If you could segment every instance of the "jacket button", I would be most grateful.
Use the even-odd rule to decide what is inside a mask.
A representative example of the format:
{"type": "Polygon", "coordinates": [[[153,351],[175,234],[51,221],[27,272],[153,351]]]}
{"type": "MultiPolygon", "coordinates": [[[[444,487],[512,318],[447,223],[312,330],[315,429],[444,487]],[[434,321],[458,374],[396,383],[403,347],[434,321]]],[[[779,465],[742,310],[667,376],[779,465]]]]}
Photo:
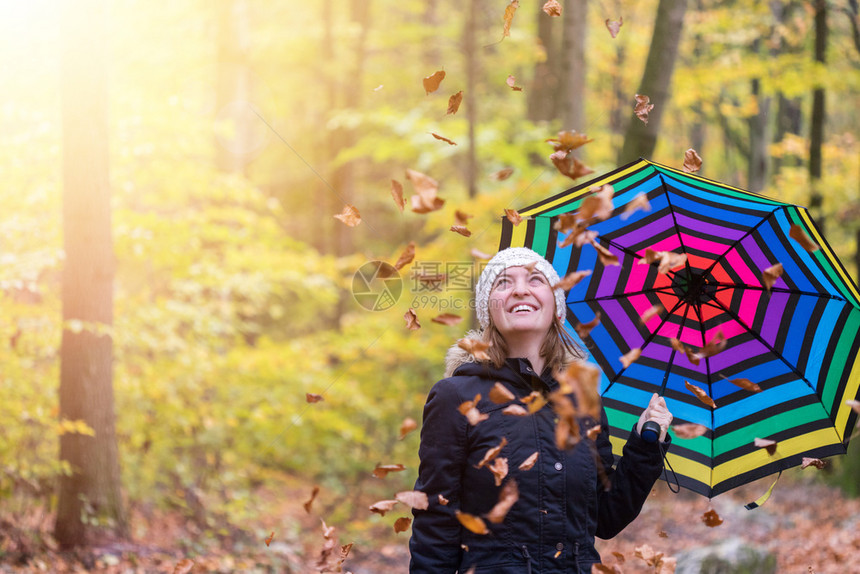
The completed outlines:
{"type": "Polygon", "coordinates": [[[563,466],[561,462],[556,462],[554,466],[554,467],[557,471],[561,471],[563,468],[563,466]]]}
{"type": "Polygon", "coordinates": [[[558,551],[562,551],[564,547],[563,543],[560,542],[556,544],[556,548],[558,551]]]}

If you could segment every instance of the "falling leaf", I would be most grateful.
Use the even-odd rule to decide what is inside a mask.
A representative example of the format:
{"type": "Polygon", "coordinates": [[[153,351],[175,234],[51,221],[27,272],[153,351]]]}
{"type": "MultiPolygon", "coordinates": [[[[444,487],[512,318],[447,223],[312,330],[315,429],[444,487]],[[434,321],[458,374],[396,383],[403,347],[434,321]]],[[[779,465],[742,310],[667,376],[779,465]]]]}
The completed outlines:
{"type": "Polygon", "coordinates": [[[627,368],[640,357],[641,353],[641,348],[633,348],[627,353],[620,357],[619,359],[625,369],[627,368]]]}
{"type": "Polygon", "coordinates": [[[547,139],[546,141],[552,145],[555,151],[561,151],[570,152],[588,143],[593,141],[593,139],[589,139],[586,134],[577,132],[574,130],[566,130],[558,132],[558,137],[553,139],[547,139]]]}
{"type": "Polygon", "coordinates": [[[764,270],[762,274],[762,281],[767,291],[770,291],[776,282],[777,279],[782,276],[784,272],[783,266],[780,262],[764,270]]]}
{"type": "Polygon", "coordinates": [[[562,15],[562,7],[558,0],[548,0],[543,6],[542,10],[547,14],[552,17],[557,17],[562,15]]]}
{"type": "Polygon", "coordinates": [[[650,104],[650,98],[646,95],[635,94],[636,104],[634,108],[634,112],[637,117],[647,125],[649,112],[654,108],[654,104],[650,104]]]}
{"type": "Polygon", "coordinates": [[[411,491],[405,491],[397,493],[395,497],[398,501],[412,508],[420,510],[426,510],[429,506],[428,496],[422,491],[413,490],[411,491]]]}
{"type": "Polygon", "coordinates": [[[516,210],[512,209],[504,209],[506,217],[514,226],[518,226],[522,221],[523,219],[516,210]]]}
{"type": "MultiPolygon", "coordinates": [[[[415,254],[415,243],[410,241],[393,266],[393,269],[399,271],[414,260],[415,254]]],[[[386,267],[380,267],[376,275],[381,278],[386,278],[395,272],[386,267]]]]}
{"type": "Polygon", "coordinates": [[[458,510],[455,510],[456,519],[467,529],[476,534],[488,534],[489,532],[484,522],[481,518],[468,513],[462,512],[458,510]]]}
{"type": "Polygon", "coordinates": [[[481,361],[487,361],[491,360],[489,356],[486,352],[492,344],[490,343],[485,343],[475,339],[467,338],[463,338],[457,341],[458,347],[470,353],[477,359],[481,361]]]}
{"type": "Polygon", "coordinates": [[[722,377],[726,380],[739,387],[751,392],[757,393],[762,391],[761,387],[757,384],[746,378],[741,378],[729,379],[722,377]]]}
{"type": "Polygon", "coordinates": [[[684,353],[690,362],[694,365],[698,366],[700,363],[700,357],[691,349],[682,344],[678,339],[670,338],[670,343],[673,349],[678,352],[684,353]]]}
{"type": "Polygon", "coordinates": [[[480,400],[482,396],[479,392],[472,400],[465,401],[461,403],[458,407],[459,412],[464,415],[470,410],[476,407],[480,400]]]}
{"type": "Polygon", "coordinates": [[[506,7],[504,15],[504,23],[503,36],[502,38],[510,36],[510,29],[514,15],[516,11],[519,6],[519,0],[511,0],[510,4],[506,7]]]}
{"type": "Polygon", "coordinates": [[[465,226],[468,224],[468,220],[474,217],[474,215],[466,213],[458,209],[455,212],[455,221],[456,225],[461,225],[465,226]]]}
{"type": "Polygon", "coordinates": [[[607,184],[598,188],[596,187],[590,189],[591,194],[584,199],[580,207],[577,211],[577,216],[581,219],[586,221],[595,218],[602,221],[608,219],[612,214],[614,208],[612,200],[614,192],[613,186],[607,184]]]}
{"type": "Polygon", "coordinates": [[[498,501],[486,516],[489,521],[495,524],[499,524],[503,522],[506,515],[519,498],[518,486],[515,480],[511,479],[505,483],[500,492],[498,501]]]}
{"type": "Polygon", "coordinates": [[[666,274],[671,270],[686,264],[687,260],[687,254],[680,254],[672,252],[665,252],[658,267],[658,273],[666,274]]]}
{"type": "Polygon", "coordinates": [[[450,139],[433,132],[431,132],[431,135],[436,139],[444,142],[449,144],[450,145],[457,145],[457,143],[450,139]]]}
{"type": "Polygon", "coordinates": [[[441,494],[438,494],[437,496],[439,504],[443,506],[447,506],[448,505],[450,501],[441,494]]]}
{"type": "Polygon", "coordinates": [[[395,522],[393,526],[395,533],[398,533],[407,531],[411,525],[412,519],[408,517],[399,517],[395,522]]]}
{"type": "Polygon", "coordinates": [[[623,220],[627,220],[632,214],[641,209],[646,212],[650,212],[651,207],[646,194],[644,192],[638,194],[629,202],[627,204],[624,211],[620,217],[623,220]]]}
{"type": "Polygon", "coordinates": [[[505,404],[515,399],[515,395],[505,386],[501,382],[496,382],[488,394],[488,398],[495,404],[505,404]]]}
{"type": "Polygon", "coordinates": [[[482,260],[488,260],[492,258],[492,255],[488,254],[477,249],[472,248],[470,251],[471,256],[477,259],[482,260]]]}
{"type": "Polygon", "coordinates": [[[826,462],[822,460],[817,458],[803,457],[802,460],[801,469],[804,469],[810,466],[813,466],[818,469],[824,469],[826,465],[826,462]]]}
{"type": "Polygon", "coordinates": [[[558,243],[559,248],[563,248],[575,243],[577,248],[581,248],[584,244],[597,240],[597,233],[592,231],[588,230],[586,224],[578,221],[570,230],[564,240],[558,243]]]}
{"type": "Polygon", "coordinates": [[[651,307],[640,315],[640,323],[644,325],[652,318],[656,316],[665,311],[664,307],[658,304],[651,307]]]}
{"type": "Polygon", "coordinates": [[[705,345],[698,354],[699,357],[704,358],[713,356],[724,350],[727,346],[727,342],[723,333],[722,330],[718,330],[711,339],[708,340],[705,345]]]}
{"type": "Polygon", "coordinates": [[[274,538],[274,531],[272,531],[269,536],[265,539],[265,542],[267,547],[270,545],[274,538]]]}
{"type": "Polygon", "coordinates": [[[392,178],[391,183],[391,193],[392,197],[399,209],[402,214],[405,206],[405,199],[403,193],[403,185],[398,181],[392,178]]]}
{"type": "Polygon", "coordinates": [[[346,203],[341,213],[334,216],[334,217],[350,227],[356,227],[361,221],[361,217],[359,211],[355,206],[346,203]]]}
{"type": "Polygon", "coordinates": [[[407,329],[412,330],[417,330],[421,328],[420,322],[418,321],[417,316],[414,309],[409,308],[403,316],[406,322],[407,329]]]}
{"type": "Polygon", "coordinates": [[[489,419],[489,414],[481,413],[478,409],[473,407],[469,409],[463,413],[466,418],[471,426],[474,426],[485,420],[489,419]]]}
{"type": "Polygon", "coordinates": [[[429,76],[423,79],[423,84],[426,94],[434,92],[438,89],[440,84],[445,77],[446,73],[440,70],[429,76]]]}
{"type": "Polygon", "coordinates": [[[716,404],[706,392],[702,389],[692,384],[685,380],[685,385],[687,389],[694,393],[694,394],[702,403],[707,405],[712,408],[716,408],[716,404]]]}
{"type": "Polygon", "coordinates": [[[854,412],[860,414],[860,401],[854,400],[846,400],[845,403],[846,405],[851,407],[854,412]]]}
{"type": "Polygon", "coordinates": [[[605,25],[613,39],[615,38],[619,32],[620,28],[623,24],[623,17],[619,17],[618,21],[615,21],[608,19],[605,20],[605,25]]]}
{"type": "Polygon", "coordinates": [[[486,465],[496,458],[507,443],[507,439],[503,437],[498,445],[487,450],[483,458],[475,468],[479,469],[486,465]]]}
{"type": "Polygon", "coordinates": [[[406,169],[406,177],[411,181],[416,194],[411,197],[412,212],[422,214],[441,209],[445,201],[437,196],[439,183],[436,180],[420,172],[410,169],[406,169]]]}
{"type": "Polygon", "coordinates": [[[754,438],[754,445],[760,448],[764,448],[770,456],[774,455],[776,451],[777,447],[777,441],[770,439],[754,438]]]}
{"type": "Polygon", "coordinates": [[[490,175],[489,178],[494,181],[503,181],[509,178],[513,173],[514,169],[509,167],[508,168],[504,168],[490,175]]]}
{"type": "Polygon", "coordinates": [[[381,465],[377,463],[377,464],[372,473],[374,477],[382,479],[386,477],[388,473],[393,472],[398,472],[403,471],[407,468],[402,464],[381,465]]]}
{"type": "Polygon", "coordinates": [[[524,460],[518,467],[519,470],[524,471],[529,470],[533,468],[537,460],[539,455],[539,451],[535,451],[535,452],[524,460]]]}
{"type": "Polygon", "coordinates": [[[508,463],[508,459],[503,457],[498,457],[488,466],[489,470],[493,473],[496,486],[500,486],[502,482],[507,475],[509,470],[508,463]]]}
{"type": "Polygon", "coordinates": [[[702,159],[694,149],[690,148],[685,153],[683,166],[682,168],[684,172],[690,173],[694,173],[699,171],[702,165],[702,159]]]}
{"type": "Polygon", "coordinates": [[[790,227],[789,236],[801,245],[802,248],[809,252],[813,252],[818,250],[819,246],[813,242],[811,238],[806,233],[801,226],[794,224],[790,227]]]}
{"type": "Polygon", "coordinates": [[[179,561],[176,565],[173,571],[173,574],[188,574],[196,563],[192,560],[186,558],[179,561]]]}
{"type": "Polygon", "coordinates": [[[672,426],[675,436],[680,439],[692,439],[704,435],[707,431],[707,427],[699,424],[687,423],[672,426]]]}
{"type": "Polygon", "coordinates": [[[569,152],[563,150],[559,150],[550,155],[550,159],[561,174],[576,180],[595,171],[585,165],[569,152]]]}
{"type": "Polygon", "coordinates": [[[712,528],[718,526],[723,523],[723,521],[714,509],[710,509],[704,513],[701,518],[705,525],[712,528]]]}
{"type": "Polygon", "coordinates": [[[448,313],[443,313],[431,319],[432,322],[449,326],[455,325],[461,322],[463,318],[459,315],[448,313]]]}
{"type": "Polygon", "coordinates": [[[471,231],[467,229],[467,227],[460,225],[454,225],[450,227],[450,231],[457,233],[465,237],[471,237],[471,231]]]}
{"type": "Polygon", "coordinates": [[[585,339],[589,335],[592,330],[600,324],[600,313],[601,312],[597,311],[594,319],[587,323],[580,323],[575,326],[575,330],[581,339],[585,339]]]}
{"type": "Polygon", "coordinates": [[[402,422],[399,431],[399,440],[403,440],[406,435],[413,431],[417,429],[417,423],[414,419],[407,417],[402,422]]]}
{"type": "Polygon", "coordinates": [[[370,506],[369,510],[374,513],[380,514],[381,516],[385,516],[386,513],[392,510],[394,506],[398,503],[398,500],[383,500],[375,503],[370,506]]]}
{"type": "Polygon", "coordinates": [[[454,114],[458,111],[460,106],[463,99],[463,92],[462,90],[449,97],[447,111],[445,115],[454,114]]]}
{"type": "Polygon", "coordinates": [[[315,485],[312,490],[310,497],[303,505],[304,509],[305,509],[306,513],[310,514],[311,509],[312,505],[320,491],[320,487],[317,485],[315,485]]]}
{"type": "Polygon", "coordinates": [[[605,266],[616,266],[620,265],[618,257],[609,250],[593,240],[589,243],[597,250],[601,264],[605,266]]]}
{"type": "Polygon", "coordinates": [[[506,80],[506,84],[514,91],[522,91],[522,87],[516,86],[516,81],[514,76],[513,75],[509,75],[506,80]]]}
{"type": "Polygon", "coordinates": [[[525,408],[520,405],[513,404],[505,408],[501,411],[503,415],[518,416],[528,416],[528,412],[525,408]]]}
{"type": "Polygon", "coordinates": [[[306,402],[311,404],[319,402],[324,401],[324,397],[322,395],[313,393],[306,393],[306,402]]]}
{"type": "Polygon", "coordinates": [[[582,270],[569,273],[562,278],[559,282],[551,286],[552,289],[562,289],[563,291],[567,291],[580,282],[587,276],[591,275],[592,271],[590,270],[582,270]]]}
{"type": "Polygon", "coordinates": [[[595,441],[598,437],[602,430],[602,427],[599,425],[595,425],[590,428],[586,433],[586,437],[590,440],[595,441]]]}

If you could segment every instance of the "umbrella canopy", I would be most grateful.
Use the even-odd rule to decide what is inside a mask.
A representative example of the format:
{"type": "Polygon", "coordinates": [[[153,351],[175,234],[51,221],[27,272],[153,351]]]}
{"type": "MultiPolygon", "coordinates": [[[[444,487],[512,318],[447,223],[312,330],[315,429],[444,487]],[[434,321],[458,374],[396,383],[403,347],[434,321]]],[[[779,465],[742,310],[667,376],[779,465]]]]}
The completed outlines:
{"type": "Polygon", "coordinates": [[[500,248],[525,245],[546,256],[561,276],[578,271],[592,272],[567,292],[568,328],[581,333],[583,343],[603,372],[601,392],[609,420],[611,438],[616,455],[654,391],[664,396],[676,424],[702,425],[705,434],[683,439],[677,430],[668,457],[682,486],[710,497],[748,482],[802,463],[802,459],[844,454],[857,416],[846,400],[857,399],[860,382],[860,293],[805,209],[641,159],[519,211],[525,221],[515,226],[505,217],[500,248]],[[755,439],[776,440],[776,450],[759,447],[755,439]]]}

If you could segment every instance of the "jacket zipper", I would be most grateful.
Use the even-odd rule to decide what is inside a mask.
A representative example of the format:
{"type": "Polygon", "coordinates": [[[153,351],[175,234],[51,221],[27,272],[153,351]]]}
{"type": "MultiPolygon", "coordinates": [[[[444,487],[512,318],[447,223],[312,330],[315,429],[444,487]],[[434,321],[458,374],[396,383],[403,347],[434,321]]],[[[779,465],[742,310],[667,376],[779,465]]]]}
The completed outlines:
{"type": "Polygon", "coordinates": [[[532,570],[531,565],[532,560],[526,545],[521,545],[521,551],[523,556],[526,561],[527,570],[527,574],[532,574],[532,570]]]}
{"type": "Polygon", "coordinates": [[[581,573],[581,571],[578,559],[579,549],[580,545],[577,541],[574,544],[573,554],[573,558],[576,569],[576,572],[579,574],[581,573]]]}

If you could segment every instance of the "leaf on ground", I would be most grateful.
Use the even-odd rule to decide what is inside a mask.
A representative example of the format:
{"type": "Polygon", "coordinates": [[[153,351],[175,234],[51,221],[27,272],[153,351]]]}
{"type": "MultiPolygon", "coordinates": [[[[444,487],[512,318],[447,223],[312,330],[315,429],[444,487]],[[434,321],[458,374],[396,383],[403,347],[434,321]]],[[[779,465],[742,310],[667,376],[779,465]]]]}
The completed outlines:
{"type": "Polygon", "coordinates": [[[720,525],[724,522],[714,509],[710,509],[701,516],[701,520],[703,521],[705,525],[712,528],[720,525]]]}
{"type": "Polygon", "coordinates": [[[312,490],[310,497],[307,501],[303,503],[303,507],[308,515],[310,513],[312,505],[320,491],[320,486],[315,485],[312,490]]]}
{"type": "Polygon", "coordinates": [[[827,463],[821,459],[808,457],[803,457],[802,460],[801,469],[804,469],[810,466],[812,466],[818,469],[824,469],[827,463]]]}
{"type": "Polygon", "coordinates": [[[509,75],[506,80],[506,84],[513,90],[511,91],[522,91],[523,89],[522,87],[516,86],[516,80],[514,76],[513,75],[509,75]]]}
{"type": "Polygon", "coordinates": [[[638,210],[641,210],[645,212],[651,212],[651,206],[646,194],[644,192],[636,195],[631,201],[626,204],[624,212],[620,216],[622,220],[626,220],[634,213],[638,210]]]}
{"type": "Polygon", "coordinates": [[[417,330],[421,328],[421,326],[414,309],[409,308],[403,317],[406,322],[406,326],[408,330],[417,330]]]}
{"type": "Polygon", "coordinates": [[[776,280],[782,276],[784,272],[783,264],[777,263],[774,265],[769,267],[762,272],[762,281],[767,291],[770,291],[776,282],[776,280]]]}
{"type": "Polygon", "coordinates": [[[458,510],[455,510],[455,515],[459,522],[467,529],[474,533],[484,535],[489,533],[487,526],[481,518],[468,513],[462,512],[458,510]]]}
{"type": "Polygon", "coordinates": [[[507,475],[509,470],[508,459],[504,457],[497,457],[487,468],[493,473],[496,486],[500,486],[502,482],[507,475]]]}
{"type": "Polygon", "coordinates": [[[559,282],[551,286],[552,289],[562,289],[563,291],[567,291],[580,282],[586,277],[592,274],[592,270],[582,270],[569,273],[562,278],[559,282]]]}
{"type": "Polygon", "coordinates": [[[499,455],[501,451],[507,443],[507,439],[503,437],[498,445],[487,450],[484,456],[475,468],[479,469],[488,464],[493,460],[499,455]]]}
{"type": "Polygon", "coordinates": [[[533,468],[539,456],[539,451],[535,451],[535,452],[525,459],[518,467],[519,470],[524,471],[529,470],[533,468]]]}
{"type": "Polygon", "coordinates": [[[716,405],[712,398],[701,388],[686,381],[685,382],[686,388],[692,392],[700,402],[712,408],[716,408],[716,405]]]}
{"type": "Polygon", "coordinates": [[[350,227],[356,227],[361,221],[361,217],[357,208],[350,204],[346,204],[340,214],[334,215],[334,217],[350,227]]]}
{"type": "Polygon", "coordinates": [[[432,322],[449,326],[455,325],[461,322],[464,319],[460,316],[455,314],[447,313],[443,313],[431,319],[432,322]]]}
{"type": "Polygon", "coordinates": [[[515,226],[518,226],[523,220],[523,219],[516,210],[512,209],[504,209],[505,215],[508,220],[515,226]]]}
{"type": "Polygon", "coordinates": [[[394,179],[391,179],[391,195],[394,201],[401,213],[403,212],[406,204],[405,198],[403,192],[403,185],[398,181],[394,179]]]}
{"type": "Polygon", "coordinates": [[[390,472],[398,472],[406,470],[406,467],[402,464],[397,464],[381,465],[377,463],[372,473],[374,477],[382,479],[386,477],[390,472]]]}
{"type": "Polygon", "coordinates": [[[671,427],[676,437],[680,439],[692,439],[704,435],[707,431],[707,427],[699,424],[689,423],[685,423],[683,424],[678,424],[671,427]]]}
{"type": "Polygon", "coordinates": [[[381,516],[385,516],[385,514],[393,509],[396,504],[398,504],[398,500],[383,500],[375,503],[370,506],[369,510],[374,513],[380,514],[381,516]]]}
{"type": "Polygon", "coordinates": [[[510,36],[510,30],[512,23],[513,18],[516,11],[519,6],[519,0],[511,0],[510,4],[506,7],[504,15],[504,23],[503,34],[502,38],[510,36]]]}
{"type": "Polygon", "coordinates": [[[445,72],[440,70],[427,77],[423,78],[423,86],[425,90],[426,94],[434,92],[438,89],[443,79],[445,78],[446,74],[445,72]]]}
{"type": "Polygon", "coordinates": [[[592,320],[587,323],[579,323],[574,327],[576,331],[580,338],[584,339],[589,336],[590,332],[600,324],[600,318],[601,316],[599,311],[597,311],[595,316],[592,320]]]}
{"type": "Polygon", "coordinates": [[[488,394],[488,398],[495,404],[505,404],[515,399],[515,395],[505,386],[501,382],[496,382],[488,394]]]}
{"type": "Polygon", "coordinates": [[[270,545],[274,538],[274,531],[272,531],[268,537],[264,540],[267,547],[270,545]]]}
{"type": "Polygon", "coordinates": [[[324,401],[324,397],[322,395],[314,393],[306,393],[306,402],[311,404],[319,402],[324,401]]]}
{"type": "Polygon", "coordinates": [[[802,227],[796,224],[790,226],[789,236],[801,245],[802,248],[809,252],[813,252],[818,250],[819,246],[813,242],[811,238],[807,234],[802,227]]]}
{"type": "Polygon", "coordinates": [[[651,307],[640,315],[640,323],[644,325],[652,318],[656,316],[665,311],[665,309],[662,305],[658,304],[651,307]]]}
{"type": "Polygon", "coordinates": [[[420,510],[426,510],[429,506],[429,501],[427,495],[421,491],[414,490],[410,491],[404,491],[396,493],[395,498],[400,502],[412,508],[420,510]]]}
{"type": "Polygon", "coordinates": [[[470,353],[477,359],[481,361],[489,361],[490,358],[486,351],[490,348],[491,343],[485,343],[479,340],[470,338],[463,338],[457,341],[458,347],[470,353]]]}
{"type": "Polygon", "coordinates": [[[417,429],[417,422],[413,419],[407,416],[402,422],[399,431],[399,440],[403,440],[406,435],[413,431],[417,429]]]}
{"type": "Polygon", "coordinates": [[[699,171],[702,165],[702,159],[694,149],[691,148],[686,150],[682,170],[688,173],[694,173],[699,171]]]}
{"type": "Polygon", "coordinates": [[[634,113],[641,121],[647,125],[649,112],[654,108],[654,104],[650,104],[650,97],[646,95],[635,94],[636,104],[634,108],[634,113]]]}
{"type": "Polygon", "coordinates": [[[400,517],[394,522],[393,528],[396,533],[404,532],[408,530],[412,522],[412,519],[408,517],[400,517]]]}
{"type": "Polygon", "coordinates": [[[754,444],[756,447],[763,448],[766,450],[769,456],[773,456],[776,452],[778,443],[774,440],[770,439],[754,438],[754,444]]]}
{"type": "Polygon", "coordinates": [[[487,520],[495,524],[499,524],[503,522],[505,517],[513,505],[518,501],[519,495],[518,486],[515,480],[511,479],[505,483],[500,492],[498,501],[486,516],[487,520]]]}
{"type": "Polygon", "coordinates": [[[623,24],[623,17],[618,17],[620,18],[616,21],[608,19],[605,20],[605,25],[613,39],[616,38],[620,30],[620,28],[623,24]]]}
{"type": "Polygon", "coordinates": [[[176,564],[172,574],[188,574],[196,563],[192,560],[187,558],[181,560],[176,564]]]}
{"type": "Polygon", "coordinates": [[[436,139],[455,146],[457,145],[457,143],[450,139],[431,131],[431,135],[436,139]]]}
{"type": "Polygon", "coordinates": [[[493,181],[503,181],[509,178],[513,173],[514,169],[509,167],[508,168],[504,168],[493,173],[488,177],[493,181]]]}
{"type": "Polygon", "coordinates": [[[450,227],[450,231],[457,233],[465,237],[471,237],[471,232],[466,226],[460,225],[453,225],[450,227]]]}
{"type": "Polygon", "coordinates": [[[447,110],[446,115],[452,114],[456,114],[460,106],[463,99],[463,92],[462,90],[449,97],[447,110]]]}
{"type": "Polygon", "coordinates": [[[625,369],[627,368],[641,356],[641,348],[633,348],[627,353],[621,356],[619,359],[625,369]]]}

